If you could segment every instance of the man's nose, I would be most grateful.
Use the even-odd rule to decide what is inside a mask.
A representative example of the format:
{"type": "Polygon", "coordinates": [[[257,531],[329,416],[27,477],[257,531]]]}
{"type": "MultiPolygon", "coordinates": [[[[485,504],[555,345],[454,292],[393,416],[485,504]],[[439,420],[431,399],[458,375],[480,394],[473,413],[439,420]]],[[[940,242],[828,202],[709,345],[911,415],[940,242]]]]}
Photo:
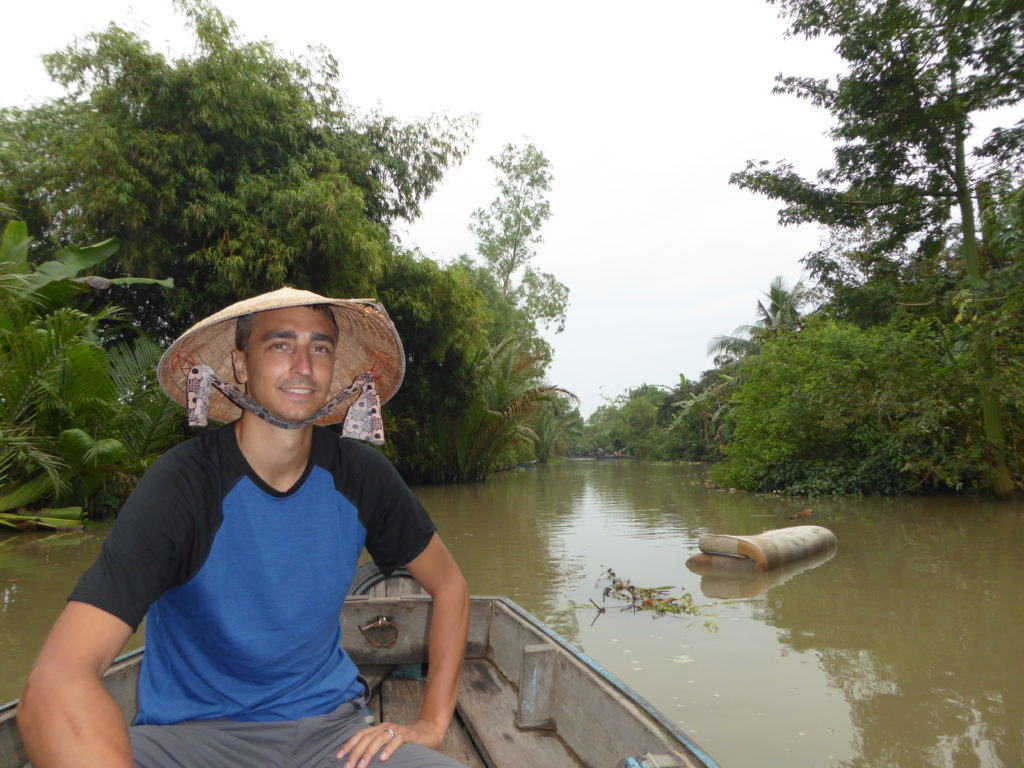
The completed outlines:
{"type": "Polygon", "coordinates": [[[292,357],[292,372],[305,375],[310,375],[312,370],[311,357],[309,350],[301,347],[296,350],[292,357]]]}

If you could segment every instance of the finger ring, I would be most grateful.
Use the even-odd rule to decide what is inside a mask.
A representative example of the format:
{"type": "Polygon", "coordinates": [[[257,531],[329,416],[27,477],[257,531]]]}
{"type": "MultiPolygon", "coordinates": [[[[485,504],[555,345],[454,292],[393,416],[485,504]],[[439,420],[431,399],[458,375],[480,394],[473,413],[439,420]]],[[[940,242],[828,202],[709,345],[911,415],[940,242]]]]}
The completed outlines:
{"type": "Polygon", "coordinates": [[[390,735],[389,738],[394,738],[396,734],[395,733],[391,728],[385,728],[384,730],[390,735]]]}

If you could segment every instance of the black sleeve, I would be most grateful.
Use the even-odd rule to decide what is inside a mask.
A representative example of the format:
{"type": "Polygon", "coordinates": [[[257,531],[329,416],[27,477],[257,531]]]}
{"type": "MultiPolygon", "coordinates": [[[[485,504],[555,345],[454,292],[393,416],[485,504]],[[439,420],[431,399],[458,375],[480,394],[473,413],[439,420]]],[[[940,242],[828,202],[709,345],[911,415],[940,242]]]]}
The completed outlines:
{"type": "Polygon", "coordinates": [[[387,458],[371,447],[342,438],[358,451],[360,467],[363,475],[359,480],[360,492],[357,504],[361,521],[367,532],[366,549],[382,572],[386,575],[415,559],[428,545],[435,531],[435,526],[426,511],[387,458]]]}
{"type": "Polygon", "coordinates": [[[84,572],[68,599],[93,605],[115,616],[136,630],[150,605],[166,590],[184,583],[189,576],[195,525],[195,478],[190,477],[180,451],[172,450],[155,461],[139,481],[122,508],[94,564],[84,572]]]}

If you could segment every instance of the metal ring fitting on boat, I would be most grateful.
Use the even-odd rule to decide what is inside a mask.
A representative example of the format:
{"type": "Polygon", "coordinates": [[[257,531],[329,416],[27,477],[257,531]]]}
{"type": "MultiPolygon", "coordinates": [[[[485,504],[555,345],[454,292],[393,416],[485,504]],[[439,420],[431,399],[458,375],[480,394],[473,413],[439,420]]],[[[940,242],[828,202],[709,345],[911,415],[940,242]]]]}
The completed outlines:
{"type": "Polygon", "coordinates": [[[373,646],[377,648],[385,648],[393,646],[397,641],[399,634],[398,628],[394,621],[388,616],[382,615],[359,627],[359,628],[365,639],[373,646]],[[370,633],[384,636],[380,639],[375,639],[370,633]]]}

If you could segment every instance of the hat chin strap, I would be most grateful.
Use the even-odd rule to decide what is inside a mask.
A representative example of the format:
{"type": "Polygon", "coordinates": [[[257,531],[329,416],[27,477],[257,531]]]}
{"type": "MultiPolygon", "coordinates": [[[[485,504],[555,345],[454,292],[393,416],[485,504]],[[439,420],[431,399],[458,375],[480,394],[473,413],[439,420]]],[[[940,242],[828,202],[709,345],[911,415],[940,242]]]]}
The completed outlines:
{"type": "Polygon", "coordinates": [[[207,426],[209,401],[211,386],[215,387],[237,406],[253,414],[274,426],[285,429],[297,429],[308,425],[326,415],[357,392],[361,393],[349,409],[343,425],[343,436],[378,444],[384,444],[384,436],[380,398],[372,375],[368,372],[356,376],[353,383],[328,400],[318,411],[306,419],[298,422],[285,421],[277,418],[246,394],[219,378],[208,365],[197,365],[188,370],[186,384],[186,400],[189,427],[207,426]]]}

